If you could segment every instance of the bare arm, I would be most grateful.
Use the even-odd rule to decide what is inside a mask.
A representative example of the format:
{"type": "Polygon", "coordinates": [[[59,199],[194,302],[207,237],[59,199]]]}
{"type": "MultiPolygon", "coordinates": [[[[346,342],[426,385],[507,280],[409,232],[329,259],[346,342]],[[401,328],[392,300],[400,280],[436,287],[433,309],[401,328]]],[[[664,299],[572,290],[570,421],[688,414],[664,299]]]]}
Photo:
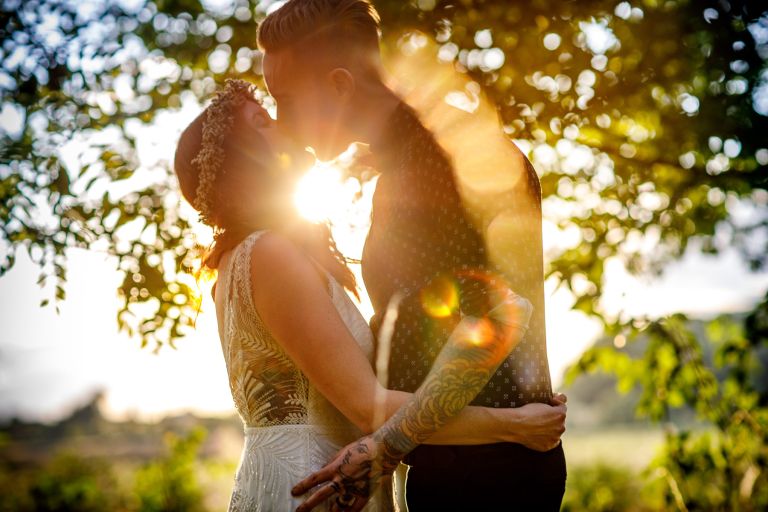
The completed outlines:
{"type": "MultiPolygon", "coordinates": [[[[468,406],[463,409],[453,418],[448,420],[440,429],[424,440],[422,444],[441,445],[471,445],[501,442],[517,442],[537,451],[546,451],[556,446],[565,429],[566,408],[565,403],[567,399],[565,395],[557,394],[551,404],[533,403],[517,408],[490,408],[474,406],[468,406]]],[[[384,419],[388,420],[394,416],[400,408],[411,400],[415,394],[397,391],[386,390],[387,396],[384,419]]],[[[373,424],[374,430],[382,426],[373,424]]]]}
{"type": "Polygon", "coordinates": [[[423,383],[412,397],[373,434],[372,439],[380,445],[383,468],[394,467],[404,456],[419,444],[429,442],[442,427],[451,424],[451,420],[461,413],[487,383],[498,366],[520,340],[527,328],[528,318],[520,319],[520,324],[494,321],[493,316],[519,319],[521,309],[526,309],[522,316],[529,316],[530,302],[518,297],[500,305],[505,310],[499,315],[488,314],[485,318],[464,317],[452,332],[423,383]]]}
{"type": "MultiPolygon", "coordinates": [[[[377,393],[384,396],[384,419],[391,418],[385,426],[388,433],[394,428],[391,417],[405,404],[412,404],[415,398],[413,394],[383,389],[376,378],[369,362],[342,320],[327,293],[325,285],[311,261],[288,241],[271,233],[263,236],[253,247],[251,257],[251,282],[253,302],[261,317],[281,346],[317,389],[348,418],[366,433],[376,430],[374,404],[377,393]]],[[[448,423],[448,416],[439,425],[445,427],[438,432],[436,427],[431,438],[418,438],[430,444],[479,444],[505,441],[525,442],[531,411],[519,409],[496,409],[480,407],[467,407],[453,412],[454,419],[448,423]]],[[[563,409],[548,408],[545,425],[535,425],[536,433],[558,437],[557,428],[562,423],[563,409]]],[[[433,385],[430,393],[440,393],[433,385]]]]}

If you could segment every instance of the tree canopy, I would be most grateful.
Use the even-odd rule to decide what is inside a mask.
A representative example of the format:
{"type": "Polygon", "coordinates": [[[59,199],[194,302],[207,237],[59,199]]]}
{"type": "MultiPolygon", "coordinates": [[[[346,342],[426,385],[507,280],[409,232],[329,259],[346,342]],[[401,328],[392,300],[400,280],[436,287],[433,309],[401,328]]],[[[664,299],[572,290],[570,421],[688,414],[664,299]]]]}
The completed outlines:
{"type": "MultiPolygon", "coordinates": [[[[660,271],[664,263],[681,255],[692,237],[700,239],[706,252],[736,246],[754,269],[762,268],[768,251],[765,214],[755,214],[745,221],[728,214],[740,198],[764,213],[766,203],[768,96],[768,19],[762,2],[611,1],[535,2],[421,0],[417,2],[374,2],[382,17],[383,47],[386,55],[407,54],[422,36],[436,39],[436,59],[447,62],[479,84],[498,109],[507,135],[531,142],[533,161],[541,173],[546,215],[562,229],[579,231],[578,243],[551,258],[548,269],[577,295],[576,307],[605,321],[626,324],[631,318],[606,318],[600,304],[605,259],[617,255],[634,271],[660,271]],[[641,239],[654,241],[654,251],[641,251],[641,239]]],[[[166,162],[155,162],[151,168],[139,161],[135,135],[164,111],[178,109],[187,94],[203,102],[226,77],[235,76],[261,83],[261,54],[254,43],[258,21],[280,2],[99,1],[86,4],[57,0],[3,1],[0,80],[4,122],[0,184],[4,272],[11,268],[16,249],[26,250],[41,267],[41,282],[54,277],[56,299],[64,298],[67,248],[98,248],[116,256],[126,279],[119,290],[126,304],[119,316],[121,325],[158,344],[181,337],[198,304],[193,285],[183,278],[191,264],[190,218],[178,212],[178,196],[166,162]],[[64,162],[60,149],[71,140],[83,141],[77,158],[64,162]],[[143,236],[121,236],[129,224],[143,236]],[[149,303],[150,307],[131,309],[132,303],[149,303]]]]}

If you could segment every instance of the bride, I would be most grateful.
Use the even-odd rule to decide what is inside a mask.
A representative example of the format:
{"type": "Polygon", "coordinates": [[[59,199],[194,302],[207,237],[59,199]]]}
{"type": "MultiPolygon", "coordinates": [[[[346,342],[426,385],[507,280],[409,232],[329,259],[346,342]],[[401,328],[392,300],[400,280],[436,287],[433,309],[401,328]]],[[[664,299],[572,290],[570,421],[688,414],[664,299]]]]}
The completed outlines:
{"type": "MultiPolygon", "coordinates": [[[[229,503],[229,511],[293,511],[308,495],[293,497],[290,489],[306,476],[321,469],[342,447],[377,428],[412,395],[381,388],[372,369],[373,335],[346,291],[358,295],[355,280],[327,227],[299,219],[291,201],[296,180],[313,162],[312,156],[276,131],[276,124],[256,98],[254,86],[241,80],[229,80],[212,102],[181,134],[173,164],[183,196],[198,210],[202,221],[214,228],[214,244],[204,258],[204,266],[218,273],[213,292],[221,342],[234,404],[244,424],[245,441],[229,503]]],[[[515,442],[543,451],[556,447],[563,429],[564,405],[531,404],[515,409],[468,407],[428,441],[432,444],[471,444],[515,442]]],[[[363,511],[394,510],[391,481],[383,481],[363,511]]],[[[323,504],[321,510],[342,510],[346,504],[340,498],[323,504]]]]}

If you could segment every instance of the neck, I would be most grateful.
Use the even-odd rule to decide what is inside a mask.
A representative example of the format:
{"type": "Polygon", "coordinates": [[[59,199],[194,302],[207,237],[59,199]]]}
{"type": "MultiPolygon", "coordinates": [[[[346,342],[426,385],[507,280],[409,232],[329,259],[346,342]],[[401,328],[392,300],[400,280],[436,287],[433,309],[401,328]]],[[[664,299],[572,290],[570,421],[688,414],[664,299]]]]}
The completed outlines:
{"type": "Polygon", "coordinates": [[[358,96],[359,100],[354,106],[354,113],[349,124],[355,131],[355,137],[358,142],[371,145],[376,143],[380,138],[389,118],[395,109],[402,101],[395,93],[380,82],[362,85],[358,96]]]}

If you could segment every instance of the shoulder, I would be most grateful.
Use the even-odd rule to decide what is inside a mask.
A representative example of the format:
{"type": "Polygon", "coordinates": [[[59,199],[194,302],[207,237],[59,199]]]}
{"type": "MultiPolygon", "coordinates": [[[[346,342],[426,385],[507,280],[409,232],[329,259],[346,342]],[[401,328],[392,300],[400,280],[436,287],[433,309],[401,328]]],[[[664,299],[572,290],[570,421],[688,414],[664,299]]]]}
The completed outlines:
{"type": "Polygon", "coordinates": [[[298,265],[308,263],[308,258],[293,242],[283,235],[272,232],[264,232],[251,243],[249,248],[249,252],[252,270],[260,273],[272,271],[282,271],[285,267],[298,265]]]}
{"type": "Polygon", "coordinates": [[[250,270],[253,286],[272,288],[298,283],[303,284],[320,277],[314,263],[305,252],[286,236],[270,231],[262,234],[250,245],[250,270]]]}

